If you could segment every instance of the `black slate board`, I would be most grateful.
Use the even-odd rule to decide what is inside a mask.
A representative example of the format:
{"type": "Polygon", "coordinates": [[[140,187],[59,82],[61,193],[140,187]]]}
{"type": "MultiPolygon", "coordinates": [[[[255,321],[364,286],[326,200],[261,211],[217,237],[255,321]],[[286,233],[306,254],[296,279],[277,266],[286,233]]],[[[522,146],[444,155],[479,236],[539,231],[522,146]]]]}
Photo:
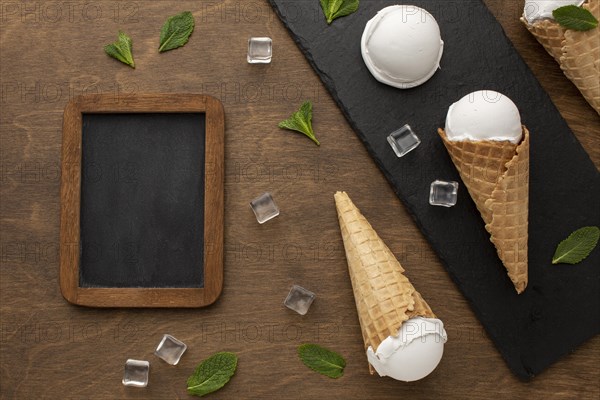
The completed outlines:
{"type": "Polygon", "coordinates": [[[204,177],[205,113],[121,113],[117,114],[83,114],[82,129],[81,236],[80,287],[138,287],[161,288],[204,287],[203,251],[204,231],[204,177]]]}
{"type": "Polygon", "coordinates": [[[414,89],[400,90],[379,83],[369,73],[360,55],[360,38],[366,22],[380,9],[397,1],[361,1],[358,12],[327,25],[318,1],[270,0],[273,7],[420,228],[432,245],[452,278],[469,302],[512,371],[523,380],[529,379],[600,331],[600,252],[597,248],[591,256],[576,266],[552,266],[550,261],[557,243],[575,229],[586,225],[600,225],[600,174],[570,130],[549,98],[505,35],[500,25],[480,0],[444,1],[410,1],[427,10],[438,20],[445,45],[440,70],[425,84],[414,89]],[[531,133],[529,243],[529,285],[524,294],[517,295],[498,258],[478,213],[462,183],[457,206],[448,209],[428,205],[429,184],[436,179],[461,181],[436,131],[438,127],[443,127],[448,107],[464,95],[479,89],[492,89],[505,94],[515,102],[521,113],[522,121],[531,133]],[[408,122],[422,140],[421,146],[402,159],[397,159],[386,140],[386,135],[408,122]]]}

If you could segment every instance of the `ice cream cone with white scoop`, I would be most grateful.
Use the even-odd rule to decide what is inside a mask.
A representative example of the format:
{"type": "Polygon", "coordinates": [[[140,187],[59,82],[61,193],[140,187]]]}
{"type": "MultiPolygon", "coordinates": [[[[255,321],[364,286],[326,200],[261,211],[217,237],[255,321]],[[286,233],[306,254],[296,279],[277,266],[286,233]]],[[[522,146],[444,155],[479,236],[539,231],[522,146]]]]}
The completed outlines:
{"type": "Polygon", "coordinates": [[[351,200],[345,192],[337,192],[334,197],[342,236],[360,324],[371,373],[376,370],[380,376],[386,376],[403,381],[413,381],[421,379],[430,374],[440,362],[447,336],[442,323],[403,273],[404,270],[396,258],[351,200]]]}
{"type": "Polygon", "coordinates": [[[529,176],[529,132],[521,123],[519,112],[515,104],[507,97],[497,92],[489,90],[480,90],[465,96],[450,106],[447,115],[445,129],[437,129],[448,152],[484,221],[486,230],[490,233],[490,239],[495,246],[499,256],[517,292],[522,293],[528,284],[528,210],[529,176]]]}
{"type": "Polygon", "coordinates": [[[567,29],[554,20],[552,10],[568,5],[580,6],[589,11],[596,19],[600,19],[600,0],[526,0],[523,14],[520,19],[524,25],[553,58],[557,61],[567,78],[573,82],[591,106],[600,114],[600,26],[584,31],[579,31],[567,29]]]}

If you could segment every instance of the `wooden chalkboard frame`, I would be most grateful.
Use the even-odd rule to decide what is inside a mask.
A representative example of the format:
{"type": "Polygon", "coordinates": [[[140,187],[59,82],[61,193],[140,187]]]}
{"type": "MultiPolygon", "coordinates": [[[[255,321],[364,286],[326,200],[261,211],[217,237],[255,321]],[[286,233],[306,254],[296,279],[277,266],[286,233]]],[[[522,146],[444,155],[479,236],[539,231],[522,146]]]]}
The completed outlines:
{"type": "Polygon", "coordinates": [[[201,307],[214,303],[222,291],[223,281],[224,166],[224,111],[220,101],[210,96],[193,94],[148,94],[126,95],[100,94],[79,96],[69,102],[64,111],[61,171],[60,260],[59,272],[61,293],[68,302],[78,305],[96,307],[201,307]],[[205,139],[204,200],[204,284],[202,288],[112,288],[80,287],[79,280],[80,254],[80,221],[82,154],[82,122],[84,113],[204,113],[206,126],[205,139]]]}

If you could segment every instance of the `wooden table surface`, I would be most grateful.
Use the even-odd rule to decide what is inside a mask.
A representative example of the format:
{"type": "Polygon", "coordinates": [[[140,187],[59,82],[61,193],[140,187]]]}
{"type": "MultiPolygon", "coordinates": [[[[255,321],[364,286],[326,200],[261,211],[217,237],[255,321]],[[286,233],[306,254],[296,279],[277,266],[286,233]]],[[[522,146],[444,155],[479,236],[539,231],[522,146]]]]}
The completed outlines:
{"type": "MultiPolygon", "coordinates": [[[[216,351],[233,351],[239,355],[238,371],[229,384],[211,398],[408,398],[507,399],[521,398],[598,399],[600,395],[600,337],[593,338],[527,384],[514,377],[431,249],[276,16],[265,1],[136,1],[2,2],[0,19],[1,117],[1,266],[0,273],[1,327],[1,397],[23,399],[160,399],[187,398],[185,381],[199,361],[216,351]],[[222,100],[226,112],[225,283],[222,298],[207,309],[89,309],[68,305],[61,296],[58,285],[59,189],[62,112],[67,102],[77,94],[102,92],[115,94],[156,92],[212,94],[222,100]],[[346,190],[407,270],[408,276],[446,325],[449,337],[442,363],[434,373],[421,382],[405,383],[369,375],[333,201],[335,190],[346,190]],[[316,342],[339,352],[348,360],[344,378],[332,380],[306,369],[296,357],[296,347],[302,342],[316,342]],[[162,54],[156,53],[159,30],[166,17],[189,8],[196,17],[196,29],[186,47],[162,54]],[[299,134],[279,130],[276,125],[307,98],[314,102],[314,127],[322,144],[320,148],[299,134]],[[121,28],[134,39],[135,71],[105,56],[102,46],[113,41],[121,28]],[[145,389],[127,388],[120,383],[126,358],[148,359],[151,363],[150,385],[145,389]],[[167,365],[151,354],[163,333],[170,333],[190,346],[177,367],[167,365]],[[282,210],[279,218],[259,226],[248,206],[249,199],[270,190],[282,210]],[[281,305],[293,282],[314,291],[318,297],[306,317],[298,315],[281,305]],[[247,37],[270,36],[274,42],[274,60],[269,66],[246,64],[247,37]]],[[[596,165],[600,167],[600,119],[556,65],[518,21],[523,1],[485,0],[516,47],[540,81],[596,165]]]]}

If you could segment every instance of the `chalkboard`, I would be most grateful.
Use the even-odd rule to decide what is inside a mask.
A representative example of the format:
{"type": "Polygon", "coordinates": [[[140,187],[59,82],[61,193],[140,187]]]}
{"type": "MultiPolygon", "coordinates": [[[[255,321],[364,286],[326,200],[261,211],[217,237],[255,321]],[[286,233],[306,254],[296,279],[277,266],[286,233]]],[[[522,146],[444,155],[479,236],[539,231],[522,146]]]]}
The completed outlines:
{"type": "Polygon", "coordinates": [[[220,102],[212,97],[199,95],[149,95],[121,96],[97,95],[79,97],[68,104],[64,113],[61,194],[61,249],[60,274],[61,292],[69,302],[81,305],[107,307],[200,307],[214,302],[221,292],[223,277],[223,154],[224,115],[220,102]]]}

